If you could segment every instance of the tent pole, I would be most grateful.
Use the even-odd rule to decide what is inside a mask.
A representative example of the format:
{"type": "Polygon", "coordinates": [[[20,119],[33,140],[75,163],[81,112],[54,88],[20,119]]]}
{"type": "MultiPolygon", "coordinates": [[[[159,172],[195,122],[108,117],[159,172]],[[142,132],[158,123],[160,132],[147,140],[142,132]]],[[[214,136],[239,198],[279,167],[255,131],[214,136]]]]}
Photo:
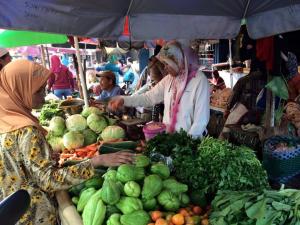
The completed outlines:
{"type": "Polygon", "coordinates": [[[84,77],[82,63],[81,61],[79,48],[78,37],[76,36],[74,36],[74,42],[76,50],[76,57],[77,57],[79,73],[83,95],[84,99],[85,107],[87,107],[89,106],[88,97],[87,88],[84,77]]]}
{"type": "Polygon", "coordinates": [[[232,64],[232,42],[230,38],[229,41],[229,58],[230,74],[230,88],[233,88],[233,79],[232,64]]]}
{"type": "Polygon", "coordinates": [[[42,64],[45,68],[46,67],[45,54],[45,49],[43,45],[40,46],[41,52],[41,58],[42,64]]]}
{"type": "Polygon", "coordinates": [[[48,62],[48,68],[50,68],[50,60],[49,53],[47,45],[45,49],[46,51],[45,50],[48,62]]]}

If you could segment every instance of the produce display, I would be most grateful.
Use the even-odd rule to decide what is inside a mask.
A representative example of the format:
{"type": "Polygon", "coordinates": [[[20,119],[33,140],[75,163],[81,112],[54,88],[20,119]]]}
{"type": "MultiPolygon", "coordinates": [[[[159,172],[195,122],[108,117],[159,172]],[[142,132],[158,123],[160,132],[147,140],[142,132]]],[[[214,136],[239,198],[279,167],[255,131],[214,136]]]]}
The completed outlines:
{"type": "Polygon", "coordinates": [[[147,143],[147,154],[151,156],[154,153],[161,153],[162,155],[171,157],[172,167],[174,168],[173,175],[181,182],[186,183],[193,192],[198,193],[205,193],[209,195],[213,195],[220,190],[231,190],[235,191],[242,190],[262,190],[268,187],[267,174],[251,149],[241,146],[242,147],[235,146],[227,142],[209,137],[204,138],[201,140],[195,140],[188,136],[186,132],[182,131],[179,133],[158,135],[147,143]]]}
{"type": "MultiPolygon", "coordinates": [[[[115,125],[116,121],[104,115],[102,111],[95,107],[87,107],[79,114],[65,115],[58,108],[59,103],[53,101],[42,108],[40,119],[41,124],[47,126],[48,133],[47,140],[55,152],[59,153],[59,166],[71,165],[99,154],[114,153],[123,150],[127,150],[140,153],[136,156],[134,164],[128,164],[113,168],[97,168],[101,173],[86,181],[69,189],[70,196],[84,225],[221,225],[275,225],[283,224],[296,225],[300,224],[300,191],[289,189],[277,191],[270,189],[266,172],[252,150],[243,146],[235,146],[228,142],[210,137],[206,137],[202,139],[194,139],[183,130],[171,134],[161,133],[147,141],[145,147],[143,141],[137,142],[125,140],[125,131],[120,127],[115,125]]],[[[283,152],[290,151],[290,145],[283,143],[278,143],[273,151],[283,152]]],[[[150,124],[150,130],[155,130],[162,127],[150,124]]]]}
{"type": "Polygon", "coordinates": [[[122,165],[117,168],[111,168],[101,177],[95,177],[85,182],[70,189],[70,193],[73,197],[72,200],[77,206],[77,210],[82,216],[83,224],[100,225],[104,224],[111,225],[145,225],[153,223],[157,224],[168,224],[181,225],[185,224],[194,225],[199,224],[203,220],[202,224],[206,224],[208,214],[198,206],[191,206],[188,194],[188,185],[178,182],[175,178],[170,176],[170,172],[168,166],[160,162],[151,163],[149,158],[143,155],[138,155],[135,160],[135,163],[131,165],[122,165]]]}
{"type": "Polygon", "coordinates": [[[212,212],[210,216],[210,223],[213,225],[232,225],[236,224],[247,225],[274,225],[272,224],[293,225],[300,224],[300,211],[299,207],[300,199],[300,190],[286,189],[278,191],[272,190],[267,190],[260,192],[235,192],[227,191],[219,192],[212,203],[212,212]]]}

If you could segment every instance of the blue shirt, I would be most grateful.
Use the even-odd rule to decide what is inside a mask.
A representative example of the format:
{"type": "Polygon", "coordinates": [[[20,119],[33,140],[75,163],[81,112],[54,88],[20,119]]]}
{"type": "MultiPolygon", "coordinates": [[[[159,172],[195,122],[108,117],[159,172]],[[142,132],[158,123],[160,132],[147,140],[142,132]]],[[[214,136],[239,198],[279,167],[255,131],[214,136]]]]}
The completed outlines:
{"type": "Polygon", "coordinates": [[[123,73],[118,65],[117,65],[113,63],[108,63],[103,66],[97,67],[96,70],[97,72],[101,71],[105,71],[108,70],[114,72],[114,73],[116,77],[116,84],[119,84],[119,76],[122,75],[123,75],[123,73]]]}
{"type": "Polygon", "coordinates": [[[135,79],[135,76],[131,68],[129,69],[124,73],[124,77],[123,81],[126,82],[128,82],[133,83],[135,79]]]}
{"type": "Polygon", "coordinates": [[[109,99],[110,98],[116,96],[125,94],[124,93],[124,92],[120,87],[116,85],[112,90],[108,91],[103,90],[100,95],[95,99],[97,100],[104,101],[109,99]]]}

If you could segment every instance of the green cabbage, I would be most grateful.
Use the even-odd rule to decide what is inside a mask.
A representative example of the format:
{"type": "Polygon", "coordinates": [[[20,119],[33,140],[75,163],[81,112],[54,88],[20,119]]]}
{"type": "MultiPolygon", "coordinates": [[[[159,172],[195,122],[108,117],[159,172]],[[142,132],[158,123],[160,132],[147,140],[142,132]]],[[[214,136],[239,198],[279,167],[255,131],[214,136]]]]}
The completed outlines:
{"type": "Polygon", "coordinates": [[[62,137],[58,137],[52,136],[47,140],[50,145],[54,151],[60,151],[64,149],[65,148],[63,143],[63,139],[62,137]]]}
{"type": "Polygon", "coordinates": [[[50,121],[49,125],[49,129],[54,136],[62,136],[64,134],[65,128],[65,121],[62,117],[57,116],[53,117],[50,121]]]}
{"type": "Polygon", "coordinates": [[[125,138],[125,133],[124,129],[118,126],[112,125],[114,126],[109,126],[104,129],[101,134],[102,139],[105,141],[111,141],[117,139],[121,139],[125,138]]]}
{"type": "Polygon", "coordinates": [[[91,106],[89,107],[85,107],[81,113],[82,116],[86,118],[91,114],[94,113],[98,115],[104,114],[103,113],[100,109],[96,107],[91,106]]]}
{"type": "Polygon", "coordinates": [[[79,114],[75,114],[67,118],[66,122],[66,126],[69,131],[82,131],[86,129],[87,127],[87,122],[85,118],[79,114]]]}
{"type": "Polygon", "coordinates": [[[98,135],[95,132],[90,129],[87,129],[82,132],[84,136],[84,144],[85,146],[88,145],[92,144],[97,142],[98,135]]]}
{"type": "Polygon", "coordinates": [[[68,131],[63,137],[63,142],[64,146],[68,149],[74,149],[82,147],[84,143],[84,135],[79,132],[73,131],[68,131]]]}
{"type": "Polygon", "coordinates": [[[92,130],[98,134],[102,132],[107,126],[107,122],[105,118],[101,116],[94,113],[93,113],[89,115],[87,119],[87,124],[91,130],[92,130]]]}

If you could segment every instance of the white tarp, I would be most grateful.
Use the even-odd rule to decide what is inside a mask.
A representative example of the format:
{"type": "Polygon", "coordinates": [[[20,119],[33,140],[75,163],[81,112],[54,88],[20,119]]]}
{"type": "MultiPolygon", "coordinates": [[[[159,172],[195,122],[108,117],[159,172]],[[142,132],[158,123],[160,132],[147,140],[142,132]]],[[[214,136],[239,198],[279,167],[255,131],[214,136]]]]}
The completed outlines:
{"type": "Polygon", "coordinates": [[[246,18],[249,33],[252,38],[258,38],[271,35],[300,29],[300,0],[130,0],[35,0],[0,0],[0,27],[10,29],[22,29],[66,34],[111,39],[118,39],[122,34],[125,16],[128,15],[130,19],[130,28],[132,40],[149,40],[157,38],[172,39],[190,39],[194,38],[213,39],[231,38],[236,36],[239,31],[242,18],[246,18]]]}

